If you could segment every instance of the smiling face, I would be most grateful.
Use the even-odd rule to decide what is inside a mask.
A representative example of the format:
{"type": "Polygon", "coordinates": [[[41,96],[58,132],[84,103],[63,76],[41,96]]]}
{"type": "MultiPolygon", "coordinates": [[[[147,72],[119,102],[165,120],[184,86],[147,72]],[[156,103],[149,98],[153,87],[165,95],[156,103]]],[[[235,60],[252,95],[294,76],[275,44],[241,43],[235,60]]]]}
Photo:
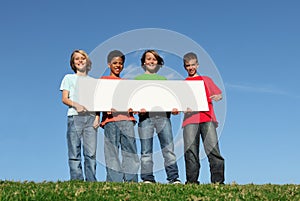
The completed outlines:
{"type": "Polygon", "coordinates": [[[148,52],[147,52],[145,56],[145,60],[144,64],[146,72],[144,73],[148,73],[150,74],[155,73],[157,72],[157,68],[159,68],[157,59],[156,58],[152,53],[148,52]]]}
{"type": "Polygon", "coordinates": [[[110,63],[108,63],[108,67],[110,68],[110,76],[117,77],[119,77],[121,72],[123,69],[123,59],[120,57],[113,57],[110,63]]]}
{"type": "Polygon", "coordinates": [[[86,67],[87,61],[86,57],[82,54],[78,52],[75,52],[73,55],[73,59],[74,67],[75,67],[77,72],[80,73],[86,73],[86,67]]]}
{"type": "Polygon", "coordinates": [[[198,75],[197,72],[198,67],[199,65],[196,59],[191,59],[187,61],[185,61],[184,66],[187,72],[188,72],[188,76],[190,77],[194,77],[198,75]]]}

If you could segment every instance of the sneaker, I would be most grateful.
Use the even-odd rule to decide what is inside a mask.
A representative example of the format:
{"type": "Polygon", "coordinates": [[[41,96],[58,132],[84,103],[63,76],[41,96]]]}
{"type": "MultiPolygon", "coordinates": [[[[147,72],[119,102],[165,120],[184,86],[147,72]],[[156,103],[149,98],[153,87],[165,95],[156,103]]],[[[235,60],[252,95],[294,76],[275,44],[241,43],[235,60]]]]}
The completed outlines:
{"type": "Polygon", "coordinates": [[[155,181],[145,180],[144,179],[143,183],[148,184],[157,183],[155,181]]]}
{"type": "Polygon", "coordinates": [[[181,181],[179,179],[176,179],[169,181],[169,184],[181,184],[181,181]]]}

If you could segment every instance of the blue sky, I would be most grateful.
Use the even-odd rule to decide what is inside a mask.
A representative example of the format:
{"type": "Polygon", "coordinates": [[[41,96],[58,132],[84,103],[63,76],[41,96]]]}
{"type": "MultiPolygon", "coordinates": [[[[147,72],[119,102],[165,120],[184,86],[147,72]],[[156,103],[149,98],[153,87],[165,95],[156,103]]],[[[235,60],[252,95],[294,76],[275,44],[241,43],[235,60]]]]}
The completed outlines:
{"type": "MultiPolygon", "coordinates": [[[[170,30],[187,36],[200,45],[209,55],[216,66],[224,84],[224,94],[226,102],[226,116],[220,138],[220,148],[226,164],[226,183],[234,182],[241,184],[253,183],[257,184],[272,183],[277,184],[300,183],[299,117],[300,109],[297,105],[299,101],[300,38],[299,13],[300,4],[297,0],[283,1],[240,1],[236,0],[220,1],[189,0],[176,2],[167,0],[143,2],[135,0],[129,1],[86,1],[68,0],[59,2],[31,0],[25,1],[12,0],[0,3],[0,23],[1,27],[0,48],[2,75],[0,81],[2,90],[1,103],[2,107],[0,141],[0,179],[19,181],[53,181],[69,179],[66,139],[66,106],[62,104],[59,86],[64,75],[72,72],[69,66],[69,56],[74,49],[83,49],[90,53],[98,46],[116,35],[136,29],[155,28],[170,30]]],[[[207,160],[203,158],[200,179],[201,183],[209,183],[209,172],[207,160]]],[[[102,165],[98,164],[97,176],[99,181],[105,180],[105,171],[102,165]]],[[[185,182],[185,174],[183,159],[179,156],[180,179],[185,182]]],[[[157,180],[165,183],[165,173],[161,171],[156,173],[157,180]]],[[[174,67],[176,72],[183,73],[181,63],[174,67]]],[[[99,141],[99,156],[103,150],[99,141]]],[[[103,130],[99,130],[99,136],[103,136],[103,130]]],[[[131,65],[130,60],[126,65],[131,65]]]]}

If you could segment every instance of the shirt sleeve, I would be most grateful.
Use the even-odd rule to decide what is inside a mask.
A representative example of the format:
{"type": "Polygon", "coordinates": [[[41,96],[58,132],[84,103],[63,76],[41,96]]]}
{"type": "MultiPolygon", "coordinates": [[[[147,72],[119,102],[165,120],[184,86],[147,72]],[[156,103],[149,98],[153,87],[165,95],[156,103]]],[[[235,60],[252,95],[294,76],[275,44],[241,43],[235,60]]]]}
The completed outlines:
{"type": "Polygon", "coordinates": [[[61,83],[60,87],[60,91],[61,91],[65,90],[70,91],[70,82],[68,76],[69,75],[65,75],[61,83]]]}
{"type": "Polygon", "coordinates": [[[204,78],[203,76],[203,79],[205,83],[206,87],[207,86],[210,96],[213,95],[222,94],[222,92],[218,87],[213,81],[211,78],[205,76],[204,78]]]}

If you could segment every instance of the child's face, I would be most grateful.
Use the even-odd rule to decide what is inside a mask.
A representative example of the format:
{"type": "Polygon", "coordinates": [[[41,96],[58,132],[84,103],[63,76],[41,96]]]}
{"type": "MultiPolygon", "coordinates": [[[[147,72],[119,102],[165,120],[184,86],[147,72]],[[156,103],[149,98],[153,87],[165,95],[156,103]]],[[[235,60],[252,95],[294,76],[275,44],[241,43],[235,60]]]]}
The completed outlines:
{"type": "Polygon", "coordinates": [[[186,71],[187,71],[189,76],[193,76],[197,74],[197,69],[199,65],[198,64],[196,59],[192,59],[188,61],[185,61],[184,68],[185,66],[186,71]]]}
{"type": "Polygon", "coordinates": [[[85,56],[81,54],[76,52],[75,54],[74,52],[73,59],[75,68],[76,66],[77,71],[84,72],[86,71],[86,58],[85,56]]]}
{"type": "Polygon", "coordinates": [[[156,69],[158,62],[156,58],[152,53],[148,52],[147,54],[146,52],[145,58],[145,62],[144,64],[146,68],[146,72],[153,73],[155,73],[157,70],[156,69]]]}
{"type": "Polygon", "coordinates": [[[123,69],[123,59],[120,57],[114,57],[108,65],[108,68],[109,66],[111,73],[110,71],[110,75],[114,76],[119,77],[120,74],[123,69]]]}

